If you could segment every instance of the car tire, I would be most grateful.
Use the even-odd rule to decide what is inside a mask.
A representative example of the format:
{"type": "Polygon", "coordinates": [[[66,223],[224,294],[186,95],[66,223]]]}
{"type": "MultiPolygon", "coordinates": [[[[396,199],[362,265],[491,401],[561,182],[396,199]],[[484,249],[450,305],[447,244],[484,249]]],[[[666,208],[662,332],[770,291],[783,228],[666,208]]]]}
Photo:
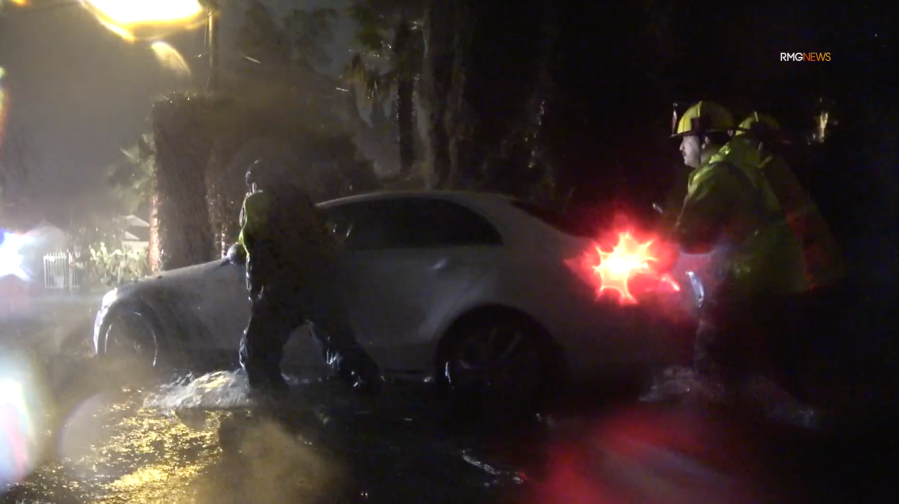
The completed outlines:
{"type": "Polygon", "coordinates": [[[451,330],[447,336],[438,360],[441,388],[448,394],[453,407],[474,413],[532,410],[543,407],[558,383],[560,374],[558,354],[548,334],[538,324],[521,315],[503,312],[495,313],[485,312],[468,317],[451,330]]]}
{"type": "Polygon", "coordinates": [[[152,311],[139,306],[130,305],[113,308],[102,326],[100,352],[103,356],[113,359],[122,359],[142,367],[153,368],[161,368],[165,361],[164,347],[161,330],[152,311]]]}

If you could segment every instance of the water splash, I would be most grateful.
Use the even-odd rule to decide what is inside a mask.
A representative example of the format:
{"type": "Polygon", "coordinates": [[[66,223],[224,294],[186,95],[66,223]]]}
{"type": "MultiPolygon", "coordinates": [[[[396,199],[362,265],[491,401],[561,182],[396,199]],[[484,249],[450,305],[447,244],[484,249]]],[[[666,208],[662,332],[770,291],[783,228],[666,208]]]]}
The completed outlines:
{"type": "Polygon", "coordinates": [[[506,470],[500,469],[495,466],[481,460],[474,455],[471,450],[466,449],[461,452],[463,460],[467,463],[496,478],[492,481],[485,483],[484,486],[492,486],[514,484],[519,485],[524,483],[526,479],[525,475],[521,472],[512,470],[506,470]]]}
{"type": "Polygon", "coordinates": [[[213,409],[231,409],[251,406],[253,402],[249,395],[249,387],[245,374],[240,371],[217,371],[194,378],[191,374],[173,383],[161,385],[159,393],[149,393],[144,401],[144,407],[161,409],[174,410],[194,408],[213,409]]]}

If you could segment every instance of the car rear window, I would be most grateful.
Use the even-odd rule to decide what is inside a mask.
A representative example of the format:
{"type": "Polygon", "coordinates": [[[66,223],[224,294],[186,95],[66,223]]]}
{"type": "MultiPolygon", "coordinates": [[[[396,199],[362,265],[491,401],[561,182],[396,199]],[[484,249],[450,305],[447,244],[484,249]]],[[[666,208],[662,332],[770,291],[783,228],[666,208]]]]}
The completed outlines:
{"type": "Polygon", "coordinates": [[[523,201],[513,201],[513,205],[534,217],[542,221],[546,224],[567,235],[586,238],[592,238],[595,231],[588,226],[559,212],[531,203],[523,201]]]}
{"type": "Polygon", "coordinates": [[[502,237],[496,228],[485,218],[469,208],[447,200],[424,198],[397,198],[347,204],[328,212],[330,220],[343,229],[340,233],[346,236],[345,245],[352,250],[375,250],[441,248],[475,246],[496,246],[502,244],[502,237]]]}

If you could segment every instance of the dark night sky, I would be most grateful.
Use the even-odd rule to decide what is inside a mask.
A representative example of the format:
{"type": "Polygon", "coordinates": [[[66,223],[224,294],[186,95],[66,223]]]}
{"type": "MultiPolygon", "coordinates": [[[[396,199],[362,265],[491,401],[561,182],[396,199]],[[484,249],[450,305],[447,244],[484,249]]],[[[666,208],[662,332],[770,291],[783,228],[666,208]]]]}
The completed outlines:
{"type": "MultiPolygon", "coordinates": [[[[41,166],[39,173],[30,174],[35,193],[47,204],[61,205],[88,200],[96,193],[106,166],[117,158],[120,149],[134,143],[148,128],[146,120],[152,97],[159,93],[185,87],[187,83],[159,65],[146,43],[129,44],[105,29],[89,14],[78,6],[48,10],[25,11],[7,3],[0,18],[0,65],[7,69],[3,87],[10,95],[9,127],[26,131],[41,166]]],[[[168,39],[200,74],[207,60],[198,56],[203,53],[203,29],[168,39]]],[[[332,52],[336,60],[346,59],[351,28],[346,20],[341,20],[332,52]]],[[[226,40],[243,14],[239,1],[234,0],[225,6],[232,9],[223,22],[223,54],[226,49],[226,40]]],[[[347,2],[321,0],[304,4],[309,8],[322,6],[341,7],[347,2]]],[[[298,4],[285,0],[266,3],[298,4]]]]}

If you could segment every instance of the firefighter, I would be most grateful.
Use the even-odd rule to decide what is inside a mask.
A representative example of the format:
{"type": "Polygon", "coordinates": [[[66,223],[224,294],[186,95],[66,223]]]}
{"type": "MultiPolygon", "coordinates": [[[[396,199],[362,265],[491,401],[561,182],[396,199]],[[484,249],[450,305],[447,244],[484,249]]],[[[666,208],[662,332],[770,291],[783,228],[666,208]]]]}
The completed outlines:
{"type": "Polygon", "coordinates": [[[775,195],[790,226],[803,248],[807,280],[811,288],[832,285],[844,276],[844,268],[841,251],[827,223],[819,212],[816,204],[805,190],[783,157],[778,152],[778,147],[785,143],[778,122],[771,116],[754,112],[739,125],[732,142],[745,142],[759,151],[759,166],[775,195]]]}
{"type": "Polygon", "coordinates": [[[728,133],[735,126],[733,116],[726,108],[714,102],[708,101],[700,101],[688,108],[682,116],[678,117],[676,103],[672,127],[672,138],[681,138],[680,149],[684,163],[674,177],[675,181],[667,194],[661,210],[661,226],[664,232],[671,232],[681,211],[683,201],[686,196],[689,177],[691,172],[707,162],[729,140],[728,133]]]}
{"type": "Polygon", "coordinates": [[[681,149],[686,163],[694,168],[689,177],[687,193],[671,237],[687,253],[712,253],[713,286],[707,289],[694,348],[694,367],[697,372],[725,385],[728,390],[744,382],[762,361],[754,335],[759,322],[773,312],[772,308],[791,296],[807,289],[801,250],[770,187],[758,167],[759,151],[742,142],[730,142],[706,159],[701,159],[728,136],[721,131],[735,128],[720,108],[701,102],[685,113],[677,124],[674,136],[683,136],[681,149]]]}
{"type": "Polygon", "coordinates": [[[377,366],[356,342],[340,298],[352,286],[340,265],[340,248],[335,238],[328,232],[317,208],[305,192],[285,178],[287,168],[284,164],[261,159],[254,162],[246,174],[246,181],[250,189],[243,204],[242,225],[239,241],[246,251],[246,279],[252,305],[252,314],[240,345],[240,361],[252,389],[283,391],[288,387],[280,371],[283,348],[293,331],[307,321],[312,322],[315,335],[321,339],[330,364],[336,368],[340,377],[359,390],[372,390],[380,383],[377,366]]]}

